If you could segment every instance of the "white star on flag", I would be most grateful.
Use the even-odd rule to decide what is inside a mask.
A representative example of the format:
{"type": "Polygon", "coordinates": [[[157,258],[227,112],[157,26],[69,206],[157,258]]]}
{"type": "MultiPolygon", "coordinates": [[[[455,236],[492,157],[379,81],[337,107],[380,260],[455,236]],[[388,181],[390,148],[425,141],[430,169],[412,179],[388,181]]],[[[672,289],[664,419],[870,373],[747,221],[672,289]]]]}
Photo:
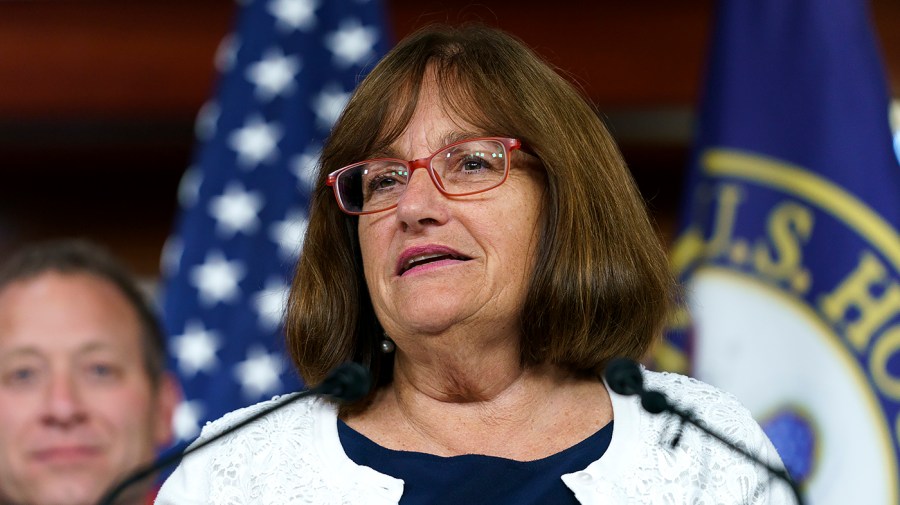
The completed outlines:
{"type": "Polygon", "coordinates": [[[314,27],[316,23],[316,19],[314,13],[319,4],[317,0],[272,0],[268,5],[268,9],[271,14],[276,17],[277,21],[276,25],[279,29],[292,31],[299,29],[307,31],[314,27]]]}
{"type": "Polygon", "coordinates": [[[248,348],[246,360],[235,365],[235,375],[242,388],[243,395],[249,399],[255,399],[267,394],[277,393],[281,386],[279,375],[283,372],[285,365],[279,354],[269,354],[264,346],[256,344],[248,348]]]}
{"type": "Polygon", "coordinates": [[[332,52],[337,66],[349,67],[354,65],[361,66],[368,60],[375,57],[374,46],[378,39],[378,30],[362,26],[358,20],[352,19],[342,23],[339,29],[325,37],[324,42],[327,48],[332,52]]]}
{"type": "Polygon", "coordinates": [[[300,59],[296,56],[286,56],[280,48],[270,48],[259,61],[248,66],[245,77],[256,86],[255,93],[258,98],[265,101],[270,101],[277,96],[282,95],[286,96],[293,92],[296,86],[294,80],[301,67],[300,59]]]}
{"type": "Polygon", "coordinates": [[[282,138],[281,127],[276,123],[266,123],[259,115],[248,119],[243,127],[234,131],[229,137],[228,143],[231,148],[237,152],[238,158],[238,163],[242,168],[249,169],[255,168],[259,163],[274,161],[278,156],[277,142],[282,138]]]}
{"type": "Polygon", "coordinates": [[[196,399],[179,403],[174,412],[172,425],[175,437],[179,440],[187,441],[192,440],[200,433],[200,428],[199,424],[200,420],[203,416],[203,410],[202,403],[196,399]]]}
{"type": "Polygon", "coordinates": [[[207,331],[201,321],[193,319],[187,322],[183,334],[172,337],[172,352],[178,363],[179,370],[182,375],[189,378],[194,376],[200,371],[207,373],[213,372],[218,364],[216,353],[221,346],[221,338],[217,331],[207,331]]]}
{"type": "Polygon", "coordinates": [[[186,209],[192,207],[198,199],[199,191],[202,180],[202,174],[196,166],[191,166],[186,171],[182,177],[178,189],[178,201],[182,208],[186,209]]]}
{"type": "Polygon", "coordinates": [[[274,330],[281,326],[284,316],[287,299],[289,291],[289,287],[282,279],[275,277],[271,277],[267,281],[264,289],[255,295],[253,303],[259,316],[259,321],[262,327],[267,330],[274,330]]]}
{"type": "Polygon", "coordinates": [[[209,205],[209,213],[217,222],[217,233],[226,238],[233,237],[238,231],[248,235],[254,233],[259,226],[258,214],[264,205],[264,198],[259,191],[246,191],[240,182],[230,182],[222,195],[212,198],[209,205]]]}
{"type": "Polygon", "coordinates": [[[198,290],[199,300],[203,305],[210,306],[223,302],[231,302],[236,301],[240,293],[238,283],[245,275],[246,270],[242,263],[237,260],[229,262],[219,250],[209,252],[204,263],[193,268],[190,273],[190,281],[198,290]]]}
{"type": "Polygon", "coordinates": [[[219,118],[221,114],[221,109],[215,100],[209,100],[202,105],[197,115],[194,126],[194,132],[197,138],[203,140],[207,140],[211,138],[215,135],[219,118]]]}
{"type": "Polygon", "coordinates": [[[317,121],[322,128],[330,130],[342,112],[351,97],[351,93],[345,92],[339,84],[333,82],[329,84],[313,99],[312,108],[317,118],[317,121]]]}
{"type": "Polygon", "coordinates": [[[220,42],[216,50],[214,57],[214,63],[218,71],[222,74],[226,73],[234,66],[240,43],[239,37],[233,34],[227,34],[220,42]]]}
{"type": "Polygon", "coordinates": [[[170,276],[176,275],[179,269],[184,249],[183,240],[178,236],[172,235],[167,238],[162,249],[160,262],[161,266],[161,270],[165,275],[170,276]]]}
{"type": "Polygon", "coordinates": [[[288,214],[284,220],[275,222],[271,226],[269,230],[270,237],[278,246],[280,256],[284,259],[290,259],[294,260],[299,256],[299,252],[302,245],[306,229],[308,225],[308,220],[304,212],[297,209],[292,209],[288,214]]]}
{"type": "Polygon", "coordinates": [[[302,154],[296,155],[291,159],[290,168],[291,172],[300,182],[306,189],[310,190],[315,186],[316,173],[316,169],[321,153],[321,146],[314,143],[307,146],[306,150],[302,154]]]}

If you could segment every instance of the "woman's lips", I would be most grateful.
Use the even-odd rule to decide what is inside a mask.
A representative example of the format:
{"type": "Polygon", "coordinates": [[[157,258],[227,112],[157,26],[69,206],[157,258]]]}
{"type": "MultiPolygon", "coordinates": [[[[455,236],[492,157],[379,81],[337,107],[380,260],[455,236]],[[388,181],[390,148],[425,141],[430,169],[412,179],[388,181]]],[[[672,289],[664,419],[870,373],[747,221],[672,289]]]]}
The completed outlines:
{"type": "Polygon", "coordinates": [[[418,271],[426,269],[430,269],[466,261],[470,260],[471,258],[447,246],[433,245],[428,245],[424,246],[418,246],[409,248],[403,251],[398,260],[396,274],[401,276],[411,271],[418,271]]]}

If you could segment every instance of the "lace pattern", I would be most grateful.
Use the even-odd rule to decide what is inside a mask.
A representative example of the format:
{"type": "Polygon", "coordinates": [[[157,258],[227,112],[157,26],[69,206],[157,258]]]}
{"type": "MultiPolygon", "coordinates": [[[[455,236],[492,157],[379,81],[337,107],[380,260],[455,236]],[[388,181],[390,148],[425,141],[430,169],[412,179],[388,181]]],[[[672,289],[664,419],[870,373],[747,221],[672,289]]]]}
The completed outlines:
{"type": "MultiPolygon", "coordinates": [[[[590,467],[587,474],[599,484],[592,487],[584,486],[582,503],[614,503],[671,505],[680,504],[706,505],[721,504],[771,504],[794,503],[787,486],[770,478],[768,472],[694,427],[682,424],[675,416],[653,415],[638,411],[640,422],[635,450],[640,451],[636,464],[624,478],[612,480],[606,475],[595,474],[604,469],[590,467]],[[677,436],[679,440],[675,448],[671,445],[677,436]]],[[[733,396],[694,379],[675,374],[660,374],[645,372],[647,388],[664,392],[677,407],[690,411],[705,424],[750,453],[778,466],[780,462],[774,448],[746,409],[733,396]]],[[[585,483],[587,478],[575,481],[585,483]]]]}
{"type": "MultiPolygon", "coordinates": [[[[321,400],[303,399],[222,439],[187,459],[161,488],[156,503],[160,505],[343,504],[397,504],[402,493],[402,482],[351,462],[341,450],[336,428],[336,408],[321,400]]],[[[715,440],[669,416],[645,414],[636,399],[612,395],[616,424],[608,453],[583,471],[561,477],[582,504],[658,504],[662,505],[775,504],[793,503],[788,486],[771,481],[767,473],[715,440]],[[681,434],[677,447],[669,446],[680,430],[681,434]]],[[[680,375],[645,372],[647,388],[663,391],[678,407],[691,410],[704,423],[763,459],[781,464],[773,447],[749,413],[734,397],[698,381],[680,375]]],[[[208,438],[271,404],[266,402],[227,414],[204,428],[200,439],[208,438]]]]}

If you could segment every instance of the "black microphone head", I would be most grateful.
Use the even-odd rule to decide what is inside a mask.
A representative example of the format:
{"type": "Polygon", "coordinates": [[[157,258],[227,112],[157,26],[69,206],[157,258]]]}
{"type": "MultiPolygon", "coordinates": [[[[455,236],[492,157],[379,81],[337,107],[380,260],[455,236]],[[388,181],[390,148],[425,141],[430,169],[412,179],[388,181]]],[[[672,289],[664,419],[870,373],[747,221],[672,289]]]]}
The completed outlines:
{"type": "Polygon", "coordinates": [[[610,361],[605,368],[604,372],[604,376],[609,387],[616,393],[622,395],[633,395],[638,394],[644,391],[642,372],[639,365],[632,360],[623,358],[617,358],[610,361]]]}
{"type": "Polygon", "coordinates": [[[363,366],[354,362],[347,362],[333,369],[320,385],[315,388],[319,394],[330,396],[344,402],[351,403],[363,398],[368,394],[371,384],[371,377],[369,371],[363,366]]]}
{"type": "Polygon", "coordinates": [[[669,410],[670,405],[666,397],[661,393],[657,391],[649,391],[641,397],[641,403],[644,409],[651,414],[657,414],[669,410]]]}

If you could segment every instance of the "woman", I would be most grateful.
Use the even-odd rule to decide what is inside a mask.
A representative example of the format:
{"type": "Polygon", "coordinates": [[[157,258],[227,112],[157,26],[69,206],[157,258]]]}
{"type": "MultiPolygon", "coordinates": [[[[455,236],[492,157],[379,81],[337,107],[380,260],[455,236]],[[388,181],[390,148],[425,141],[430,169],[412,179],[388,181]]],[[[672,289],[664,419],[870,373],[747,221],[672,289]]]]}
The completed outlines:
{"type": "MultiPolygon", "coordinates": [[[[340,409],[323,400],[300,402],[225,438],[183,464],[162,488],[157,503],[485,503],[767,503],[777,495],[763,472],[689,428],[673,450],[668,445],[677,427],[643,412],[636,401],[610,393],[598,377],[613,356],[641,357],[660,332],[673,290],[664,255],[621,156],[594,112],[573,88],[520,42],[491,28],[428,28],[399,43],[359,86],[325,146],[303,251],[291,290],[286,327],[291,355],[306,383],[317,384],[335,365],[352,360],[369,366],[376,383],[366,400],[340,409]]],[[[729,396],[681,376],[648,373],[647,382],[762,457],[778,461],[773,448],[749,414],[729,396]]],[[[205,439],[264,407],[265,403],[227,415],[204,430],[205,439]]]]}

